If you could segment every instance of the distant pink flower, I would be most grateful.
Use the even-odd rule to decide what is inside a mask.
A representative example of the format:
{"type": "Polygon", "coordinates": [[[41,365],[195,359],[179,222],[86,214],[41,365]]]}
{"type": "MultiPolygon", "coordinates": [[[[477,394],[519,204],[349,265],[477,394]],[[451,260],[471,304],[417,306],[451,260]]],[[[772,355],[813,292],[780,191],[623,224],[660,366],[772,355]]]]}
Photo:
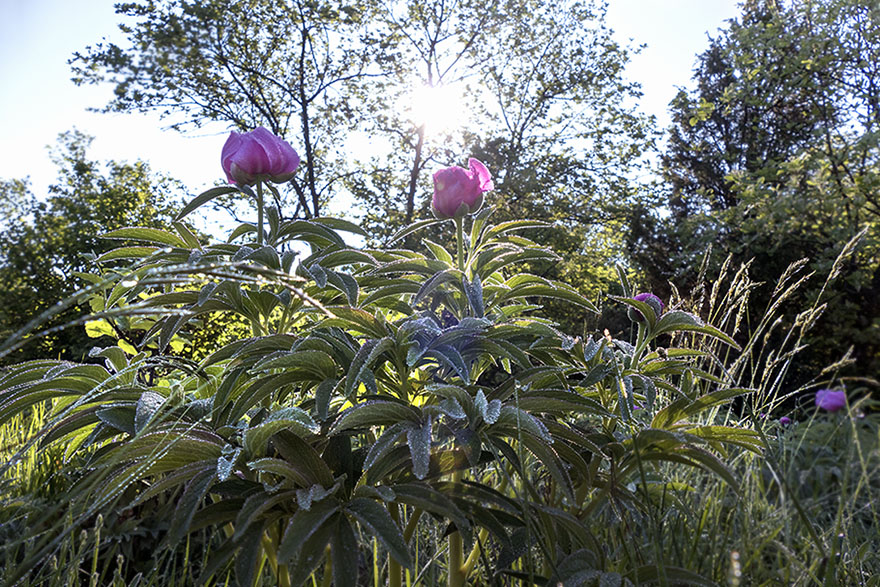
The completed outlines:
{"type": "Polygon", "coordinates": [[[490,173],[483,163],[471,157],[469,161],[469,170],[454,166],[439,170],[433,174],[434,188],[432,206],[435,216],[442,219],[459,218],[475,212],[483,205],[483,193],[495,189],[490,173]]]}
{"type": "Polygon", "coordinates": [[[816,393],[815,402],[818,407],[829,412],[836,412],[846,407],[846,395],[844,391],[828,389],[821,389],[816,393]]]}
{"type": "Polygon", "coordinates": [[[783,416],[779,418],[779,423],[784,426],[787,426],[792,423],[790,418],[786,416],[783,416]]]}
{"type": "Polygon", "coordinates": [[[222,150],[221,163],[229,182],[244,185],[253,185],[260,181],[268,180],[277,183],[282,183],[290,180],[300,163],[300,157],[288,143],[261,126],[252,131],[245,133],[231,132],[222,150]]]}

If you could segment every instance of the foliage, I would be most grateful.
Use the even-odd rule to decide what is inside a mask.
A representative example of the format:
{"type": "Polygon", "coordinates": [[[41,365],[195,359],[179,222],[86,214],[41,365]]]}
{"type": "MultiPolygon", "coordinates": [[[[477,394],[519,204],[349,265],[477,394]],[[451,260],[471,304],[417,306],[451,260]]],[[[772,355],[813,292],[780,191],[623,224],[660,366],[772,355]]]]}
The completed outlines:
{"type": "MultiPolygon", "coordinates": [[[[752,259],[751,275],[770,284],[792,263],[806,257],[810,270],[826,276],[840,248],[858,234],[864,235],[857,253],[838,269],[841,276],[828,291],[816,284],[805,288],[792,300],[795,309],[820,301],[830,306],[814,335],[805,339],[810,348],[801,356],[796,379],[802,382],[851,348],[855,366],[842,371],[849,376],[876,373],[880,364],[877,299],[880,270],[880,209],[877,198],[880,164],[877,49],[880,45],[880,12],[875,4],[858,0],[836,0],[819,4],[797,0],[789,2],[755,2],[744,4],[742,18],[733,20],[698,59],[693,91],[681,91],[673,102],[669,146],[663,157],[663,174],[670,187],[665,220],[645,211],[634,220],[631,242],[634,257],[644,269],[654,289],[664,292],[669,281],[684,289],[697,282],[699,269],[705,261],[709,273],[714,275],[729,252],[737,264],[752,259]]],[[[762,301],[770,299],[771,290],[766,286],[752,294],[762,301]]]]}
{"type": "MultiPolygon", "coordinates": [[[[116,90],[107,111],[159,111],[180,128],[216,120],[244,131],[262,125],[291,141],[303,157],[303,173],[291,183],[293,193],[280,196],[281,218],[307,218],[326,214],[327,202],[352,198],[368,234],[379,244],[412,222],[431,217],[427,169],[464,163],[470,154],[492,168],[499,194],[498,221],[533,217],[555,225],[540,236],[558,252],[562,261],[530,268],[576,287],[589,286],[594,299],[614,278],[604,267],[621,260],[620,247],[632,206],[652,207],[651,193],[636,180],[655,138],[648,119],[637,112],[638,86],[623,77],[629,53],[604,25],[604,1],[546,3],[533,0],[436,2],[418,0],[332,4],[299,1],[199,2],[168,0],[120,4],[127,45],[99,44],[76,54],[70,64],[79,83],[111,83],[116,90]],[[407,109],[413,93],[423,88],[458,88],[465,99],[456,129],[436,128],[430,112],[421,119],[407,109]]],[[[580,329],[588,316],[550,306],[552,317],[580,329]]],[[[233,204],[221,198],[214,201],[231,208],[233,204]]],[[[417,247],[414,235],[404,244],[417,247]]]]}
{"type": "MultiPolygon", "coordinates": [[[[53,158],[59,170],[58,182],[49,187],[49,197],[44,199],[32,194],[26,181],[12,180],[0,184],[0,203],[7,219],[0,234],[0,336],[5,339],[24,327],[33,318],[69,296],[81,286],[79,274],[92,268],[94,259],[114,245],[95,236],[104,231],[131,225],[156,226],[166,223],[172,217],[173,193],[180,186],[168,178],[152,173],[146,163],[107,162],[103,164],[88,158],[87,150],[92,138],[77,131],[61,133],[53,158]]],[[[81,329],[54,332],[10,358],[17,360],[47,358],[82,359],[93,344],[81,329]]],[[[56,326],[89,312],[89,308],[80,305],[72,308],[47,326],[56,326]]]]}
{"type": "MultiPolygon", "coordinates": [[[[177,560],[184,545],[202,544],[197,581],[261,582],[298,585],[309,578],[346,586],[381,580],[399,586],[405,576],[428,574],[451,585],[509,580],[637,583],[663,576],[705,584],[699,576],[645,553],[621,556],[621,542],[599,542],[589,529],[605,523],[623,534],[667,492],[685,489],[662,474],[662,463],[704,470],[738,487],[724,457],[735,447],[760,453],[762,443],[755,433],[741,426],[717,424],[713,416],[733,399],[751,393],[701,366],[720,362],[719,349],[737,349],[732,339],[692,314],[673,308],[657,316],[650,305],[627,296],[616,301],[643,314],[634,344],[607,336],[569,337],[534,312],[536,298],[553,298],[592,309],[592,304],[571,287],[521,271],[522,263],[554,257],[552,252],[518,233],[541,223],[523,220],[490,224],[491,209],[455,226],[456,249],[429,242],[427,255],[406,249],[354,249],[346,246],[338,231],[361,232],[356,226],[333,217],[282,221],[276,207],[266,209],[267,226],[240,225],[227,243],[203,245],[178,222],[173,232],[145,227],[111,232],[106,236],[142,242],[103,254],[106,271],[85,293],[101,300],[102,316],[156,319],[131,357],[115,346],[91,352],[103,365],[32,360],[7,371],[0,380],[0,423],[51,399],[51,419],[22,451],[38,442],[43,451],[58,446],[86,461],[65,503],[66,516],[53,520],[25,511],[18,523],[37,530],[5,546],[8,580],[50,578],[56,571],[48,562],[76,531],[135,515],[158,531],[165,560],[177,560]],[[167,352],[176,332],[214,314],[235,314],[251,325],[251,333],[196,363],[167,352]],[[308,243],[311,252],[297,263],[286,245],[293,240],[308,243]]],[[[120,544],[96,536],[93,547],[111,559],[120,544]]],[[[183,209],[189,211],[232,188],[214,188],[183,209]]],[[[397,235],[398,241],[441,220],[416,223],[397,235]]],[[[0,347],[7,354],[25,341],[11,339],[0,347]]],[[[240,193],[263,205],[251,188],[239,187],[240,193]]]]}

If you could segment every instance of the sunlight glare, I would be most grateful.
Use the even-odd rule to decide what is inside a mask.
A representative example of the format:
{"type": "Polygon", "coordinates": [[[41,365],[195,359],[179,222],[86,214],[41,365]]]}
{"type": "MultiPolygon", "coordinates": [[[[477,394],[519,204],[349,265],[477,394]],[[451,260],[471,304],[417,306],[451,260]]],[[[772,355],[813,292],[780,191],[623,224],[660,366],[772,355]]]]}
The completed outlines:
{"type": "Polygon", "coordinates": [[[464,125],[467,117],[467,109],[463,95],[462,88],[457,84],[431,86],[424,84],[415,86],[406,99],[405,110],[409,112],[411,120],[418,126],[425,124],[427,133],[448,133],[464,125]]]}

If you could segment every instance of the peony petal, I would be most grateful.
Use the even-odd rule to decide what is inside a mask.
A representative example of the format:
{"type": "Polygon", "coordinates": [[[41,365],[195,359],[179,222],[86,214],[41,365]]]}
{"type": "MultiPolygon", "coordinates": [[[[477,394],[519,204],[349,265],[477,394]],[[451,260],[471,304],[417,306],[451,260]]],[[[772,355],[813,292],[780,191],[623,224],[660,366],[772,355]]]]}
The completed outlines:
{"type": "Polygon", "coordinates": [[[233,131],[231,132],[224,145],[221,152],[221,165],[230,183],[236,183],[235,180],[231,174],[231,169],[230,164],[236,153],[240,148],[242,143],[242,138],[240,134],[233,131]]]}
{"type": "Polygon", "coordinates": [[[483,192],[493,190],[494,186],[490,172],[482,162],[473,158],[469,158],[469,166],[472,174],[479,181],[479,189],[483,192]]]}

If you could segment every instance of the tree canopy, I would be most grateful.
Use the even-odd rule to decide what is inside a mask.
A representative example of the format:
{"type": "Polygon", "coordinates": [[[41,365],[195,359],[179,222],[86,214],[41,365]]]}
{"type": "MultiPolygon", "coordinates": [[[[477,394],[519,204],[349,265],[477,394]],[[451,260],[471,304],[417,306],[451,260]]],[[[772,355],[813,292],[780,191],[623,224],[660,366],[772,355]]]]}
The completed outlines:
{"type": "Polygon", "coordinates": [[[755,319],[769,298],[772,286],[789,265],[805,257],[817,275],[814,284],[792,306],[800,309],[814,302],[828,303],[828,311],[809,340],[806,372],[814,374],[843,355],[851,345],[859,373],[876,373],[880,363],[880,308],[875,301],[880,290],[880,162],[878,88],[880,81],[880,14],[874,4],[857,0],[836,0],[824,3],[759,1],[746,3],[741,17],[732,21],[697,59],[693,89],[681,91],[671,105],[673,121],[668,146],[662,157],[662,174],[667,186],[667,217],[644,215],[637,219],[629,244],[657,291],[667,291],[669,281],[683,289],[694,286],[707,249],[712,248],[708,268],[715,273],[729,253],[738,263],[753,259],[751,273],[766,286],[754,294],[755,319]],[[839,267],[833,264],[844,244],[864,230],[857,252],[839,267]],[[823,289],[820,276],[837,273],[836,282],[823,289]]]}
{"type": "MultiPolygon", "coordinates": [[[[4,180],[0,185],[0,208],[9,213],[0,235],[0,338],[5,339],[27,324],[33,318],[86,285],[77,275],[91,268],[97,256],[119,244],[98,237],[101,233],[127,226],[162,226],[170,222],[175,201],[180,196],[180,186],[176,181],[151,171],[145,162],[100,162],[90,159],[86,153],[93,138],[75,130],[62,133],[51,155],[60,172],[57,181],[49,187],[48,198],[33,194],[26,180],[4,180]]],[[[55,333],[25,347],[10,359],[14,361],[35,358],[81,359],[93,344],[81,328],[68,328],[55,333]]],[[[59,326],[91,311],[87,306],[75,308],[56,317],[45,328],[59,326]]]]}

